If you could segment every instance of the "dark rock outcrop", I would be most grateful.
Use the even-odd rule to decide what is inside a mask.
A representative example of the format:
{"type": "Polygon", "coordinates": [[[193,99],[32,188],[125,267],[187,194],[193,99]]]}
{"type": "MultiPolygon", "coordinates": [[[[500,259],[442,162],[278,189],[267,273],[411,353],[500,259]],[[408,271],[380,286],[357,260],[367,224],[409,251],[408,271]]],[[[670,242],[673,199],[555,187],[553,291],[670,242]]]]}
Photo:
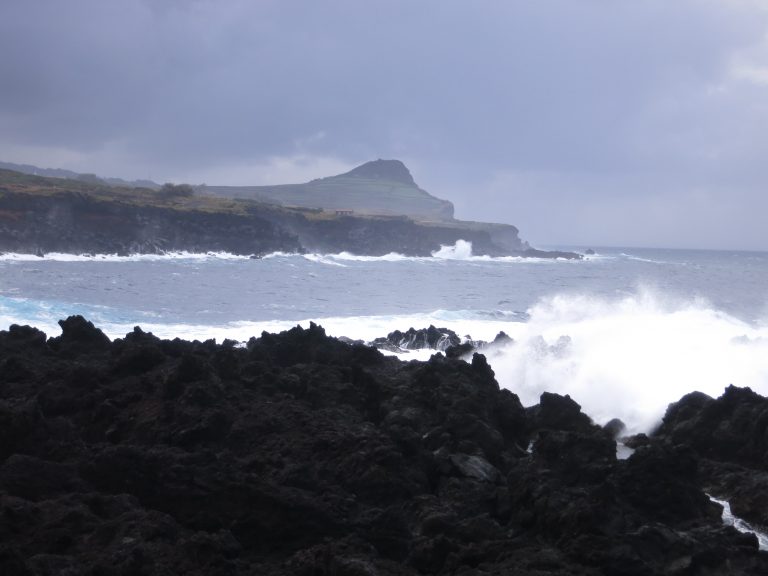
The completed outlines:
{"type": "Polygon", "coordinates": [[[404,332],[396,330],[383,337],[372,340],[368,344],[382,350],[398,353],[406,351],[429,349],[443,352],[449,358],[468,358],[475,352],[486,352],[505,345],[511,344],[515,341],[501,330],[492,341],[473,340],[467,335],[463,341],[453,330],[445,328],[437,328],[431,325],[427,328],[416,329],[412,327],[404,332]]]}
{"type": "Polygon", "coordinates": [[[768,400],[748,388],[729,386],[719,398],[714,399],[700,392],[690,393],[669,407],[659,428],[654,435],[656,439],[665,441],[673,445],[682,445],[691,447],[701,459],[699,470],[700,481],[712,493],[729,501],[734,514],[758,525],[768,526],[768,400]]]}
{"type": "Polygon", "coordinates": [[[467,357],[474,352],[481,352],[488,353],[499,347],[503,347],[514,343],[514,340],[503,331],[500,331],[490,343],[482,340],[472,340],[468,335],[465,341],[457,345],[452,345],[444,350],[447,357],[458,358],[467,357]]]}
{"type": "Polygon", "coordinates": [[[516,395],[499,387],[484,356],[476,354],[470,363],[435,355],[427,362],[402,362],[368,347],[329,338],[319,326],[256,337],[246,344],[160,340],[138,329],[111,343],[85,319],[75,317],[62,321],[63,336],[49,339],[35,329],[14,326],[0,335],[0,574],[229,574],[384,575],[451,574],[590,575],[613,574],[659,575],[768,574],[768,557],[758,552],[756,540],[720,523],[720,509],[701,492],[698,452],[684,443],[654,439],[625,461],[617,460],[612,435],[592,423],[572,399],[548,393],[535,408],[524,409],[516,395]]]}
{"type": "Polygon", "coordinates": [[[416,350],[421,349],[430,349],[440,351],[444,351],[450,347],[459,345],[462,341],[457,334],[451,330],[446,328],[437,328],[431,324],[427,329],[416,329],[412,327],[404,332],[397,330],[390,333],[385,337],[378,338],[370,343],[375,347],[392,351],[416,350]]]}
{"type": "Polygon", "coordinates": [[[27,253],[65,252],[78,254],[97,253],[108,254],[159,253],[171,251],[187,251],[200,253],[219,251],[241,254],[262,254],[276,251],[297,252],[303,250],[300,241],[266,213],[243,215],[192,210],[182,210],[114,201],[100,201],[82,194],[65,192],[49,196],[38,196],[16,193],[4,193],[0,185],[0,250],[27,253]]]}

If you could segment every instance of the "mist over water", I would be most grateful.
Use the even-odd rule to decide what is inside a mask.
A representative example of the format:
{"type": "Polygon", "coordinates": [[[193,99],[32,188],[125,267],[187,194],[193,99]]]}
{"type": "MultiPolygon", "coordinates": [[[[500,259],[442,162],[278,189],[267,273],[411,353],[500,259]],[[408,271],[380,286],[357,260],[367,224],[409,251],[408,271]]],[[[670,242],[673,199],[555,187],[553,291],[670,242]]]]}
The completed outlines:
{"type": "Polygon", "coordinates": [[[710,306],[705,300],[688,303],[666,300],[663,295],[646,291],[612,301],[584,296],[556,296],[543,299],[530,310],[530,320],[515,333],[516,343],[491,356],[490,360],[500,383],[518,394],[525,405],[535,403],[543,390],[572,395],[592,418],[601,423],[615,417],[621,418],[632,432],[648,431],[661,419],[667,404],[694,390],[718,397],[728,384],[747,386],[763,394],[768,394],[768,326],[749,324],[710,306]]]}
{"type": "MultiPolygon", "coordinates": [[[[618,416],[634,431],[648,431],[659,421],[668,403],[695,389],[717,397],[727,385],[747,386],[768,395],[768,253],[606,249],[582,261],[474,257],[469,243],[460,242],[436,252],[432,258],[412,258],[393,253],[383,256],[273,254],[258,260],[218,253],[141,256],[0,255],[0,328],[14,323],[35,325],[50,335],[59,334],[58,319],[81,313],[115,339],[139,325],[161,337],[246,340],[265,331],[279,331],[314,320],[333,335],[368,341],[397,329],[420,328],[434,324],[475,339],[490,340],[503,329],[516,343],[486,352],[500,384],[518,394],[525,405],[535,404],[543,390],[571,395],[598,423],[618,416]]],[[[406,358],[428,358],[432,351],[419,351],[406,358]]]]}

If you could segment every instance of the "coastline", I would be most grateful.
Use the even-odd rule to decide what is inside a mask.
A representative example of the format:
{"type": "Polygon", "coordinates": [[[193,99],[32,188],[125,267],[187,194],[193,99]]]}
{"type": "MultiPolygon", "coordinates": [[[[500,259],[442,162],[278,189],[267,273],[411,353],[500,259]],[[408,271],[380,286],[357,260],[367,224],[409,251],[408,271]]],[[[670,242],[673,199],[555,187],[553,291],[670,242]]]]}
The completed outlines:
{"type": "Polygon", "coordinates": [[[358,255],[379,256],[394,253],[410,256],[429,257],[443,246],[453,246],[459,241],[470,242],[477,255],[580,259],[581,255],[570,252],[535,251],[519,238],[517,228],[511,225],[472,222],[450,219],[426,221],[399,215],[369,215],[302,207],[288,207],[249,200],[193,195],[171,195],[148,189],[114,187],[70,180],[25,175],[0,169],[0,251],[43,255],[50,252],[77,254],[145,254],[226,252],[232,254],[259,257],[276,252],[299,253],[338,253],[347,251],[358,255]]]}
{"type": "MultiPolygon", "coordinates": [[[[97,570],[105,574],[126,572],[310,574],[322,570],[353,574],[448,574],[464,569],[525,574],[594,574],[596,570],[678,574],[717,570],[756,574],[768,569],[768,555],[759,552],[757,539],[722,524],[722,507],[712,503],[703,490],[730,501],[734,513],[761,513],[753,500],[768,493],[760,488],[762,451],[757,426],[768,413],[768,401],[746,389],[729,388],[718,401],[691,394],[669,408],[663,427],[649,438],[632,438],[636,451],[626,460],[616,459],[615,427],[596,427],[573,399],[545,392],[538,405],[524,408],[515,394],[499,387],[484,356],[476,353],[470,363],[437,355],[425,362],[403,362],[366,346],[341,342],[314,325],[252,339],[241,349],[231,342],[160,340],[138,328],[114,342],[80,316],[61,321],[62,335],[53,339],[32,328],[15,326],[0,332],[2,395],[0,402],[0,485],[5,523],[0,561],[6,573],[97,570]],[[726,435],[701,434],[706,430],[728,430],[726,435]],[[734,442],[745,447],[737,452],[728,449],[734,442]]],[[[766,519],[744,516],[757,525],[766,519]]]]}

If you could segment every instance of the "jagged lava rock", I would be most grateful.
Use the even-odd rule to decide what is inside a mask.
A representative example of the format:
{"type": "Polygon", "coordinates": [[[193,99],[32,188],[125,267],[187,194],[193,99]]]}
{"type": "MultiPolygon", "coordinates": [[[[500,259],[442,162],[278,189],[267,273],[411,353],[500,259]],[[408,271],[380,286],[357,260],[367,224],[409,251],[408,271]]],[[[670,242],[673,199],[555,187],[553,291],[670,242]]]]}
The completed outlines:
{"type": "Polygon", "coordinates": [[[412,327],[405,332],[397,330],[390,333],[385,337],[378,338],[370,343],[374,346],[393,351],[428,349],[443,351],[450,347],[460,345],[461,340],[457,334],[451,330],[446,328],[437,328],[432,324],[428,328],[416,329],[412,327]]]}
{"type": "Polygon", "coordinates": [[[768,525],[768,400],[748,388],[739,388],[731,385],[726,388],[722,396],[714,399],[700,392],[690,393],[669,407],[658,430],[654,434],[655,438],[674,444],[690,446],[703,458],[698,471],[702,482],[713,493],[728,500],[734,514],[761,525],[768,525]]]}
{"type": "Polygon", "coordinates": [[[62,321],[62,337],[48,339],[35,329],[13,326],[0,337],[0,392],[0,573],[5,574],[485,574],[558,575],[639,574],[768,574],[768,558],[758,553],[755,539],[724,526],[698,483],[696,451],[652,442],[625,461],[617,461],[612,437],[590,420],[570,398],[547,394],[538,406],[525,410],[514,393],[500,388],[485,357],[475,353],[470,363],[436,354],[427,362],[403,362],[369,347],[329,338],[317,324],[251,339],[244,348],[230,342],[161,340],[139,329],[113,342],[80,316],[62,321]],[[532,455],[524,449],[535,438],[532,455]]]}

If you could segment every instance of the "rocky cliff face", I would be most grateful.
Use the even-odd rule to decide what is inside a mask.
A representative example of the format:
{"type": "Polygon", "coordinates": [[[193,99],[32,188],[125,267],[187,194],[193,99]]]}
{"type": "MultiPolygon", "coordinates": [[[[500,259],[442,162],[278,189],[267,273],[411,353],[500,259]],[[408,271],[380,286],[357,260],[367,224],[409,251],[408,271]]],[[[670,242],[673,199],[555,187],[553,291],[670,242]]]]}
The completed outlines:
{"type": "MultiPolygon", "coordinates": [[[[467,363],[437,355],[427,362],[401,362],[362,345],[348,345],[327,336],[319,326],[251,339],[245,348],[211,342],[162,341],[138,329],[113,343],[81,317],[61,321],[62,335],[51,339],[33,328],[13,326],[0,334],[0,573],[9,575],[100,574],[264,574],[333,575],[496,574],[594,576],[611,574],[696,576],[768,573],[768,555],[759,552],[756,539],[721,523],[720,508],[703,494],[699,473],[701,456],[684,435],[658,435],[626,460],[617,460],[612,432],[594,425],[573,399],[545,393],[539,405],[525,409],[513,392],[500,389],[482,354],[467,363]]],[[[750,445],[758,428],[743,427],[723,410],[705,417],[731,420],[733,436],[750,445]]],[[[697,404],[674,420],[697,418],[697,404]]]]}
{"type": "Polygon", "coordinates": [[[239,254],[258,254],[280,250],[290,252],[300,251],[302,246],[298,239],[269,219],[268,214],[247,216],[199,211],[181,211],[167,208],[98,201],[83,195],[72,193],[65,193],[52,196],[33,196],[22,194],[0,194],[0,250],[32,253],[57,252],[80,253],[112,253],[123,254],[186,250],[193,252],[224,251],[239,254]]]}
{"type": "Polygon", "coordinates": [[[346,251],[367,255],[381,255],[391,252],[427,257],[443,245],[452,245],[459,239],[471,241],[476,254],[504,255],[512,253],[508,243],[496,242],[488,231],[480,229],[465,229],[452,225],[423,225],[406,218],[374,218],[345,215],[329,215],[252,205],[243,213],[165,207],[96,199],[84,194],[64,191],[49,195],[39,195],[5,192],[0,187],[0,251],[35,253],[51,252],[90,253],[150,253],[185,250],[194,252],[223,251],[239,254],[262,254],[276,251],[336,253],[346,251]]]}

